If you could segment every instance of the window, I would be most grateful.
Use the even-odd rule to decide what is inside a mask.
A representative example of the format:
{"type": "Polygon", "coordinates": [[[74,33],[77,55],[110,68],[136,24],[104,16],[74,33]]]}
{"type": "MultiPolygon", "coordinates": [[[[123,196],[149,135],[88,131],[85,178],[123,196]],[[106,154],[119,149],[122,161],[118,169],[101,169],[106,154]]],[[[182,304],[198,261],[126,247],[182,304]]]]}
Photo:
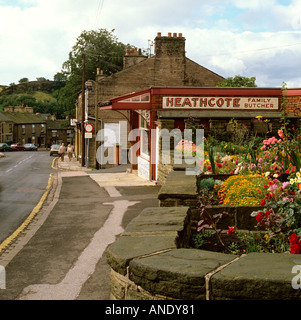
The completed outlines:
{"type": "Polygon", "coordinates": [[[41,133],[45,133],[45,124],[41,124],[41,133]]]}
{"type": "Polygon", "coordinates": [[[25,135],[25,125],[22,125],[22,134],[25,135]]]}
{"type": "Polygon", "coordinates": [[[144,94],[136,96],[126,99],[119,101],[122,102],[139,102],[137,103],[142,102],[150,102],[150,95],[151,94],[148,93],[144,94]]]}
{"type": "Polygon", "coordinates": [[[141,115],[140,117],[140,151],[141,155],[149,159],[149,131],[147,123],[143,117],[141,115]]]}
{"type": "Polygon", "coordinates": [[[35,131],[35,125],[33,123],[32,128],[32,132],[34,135],[35,131]]]}
{"type": "Polygon", "coordinates": [[[12,124],[9,124],[9,133],[12,133],[12,124]]]}

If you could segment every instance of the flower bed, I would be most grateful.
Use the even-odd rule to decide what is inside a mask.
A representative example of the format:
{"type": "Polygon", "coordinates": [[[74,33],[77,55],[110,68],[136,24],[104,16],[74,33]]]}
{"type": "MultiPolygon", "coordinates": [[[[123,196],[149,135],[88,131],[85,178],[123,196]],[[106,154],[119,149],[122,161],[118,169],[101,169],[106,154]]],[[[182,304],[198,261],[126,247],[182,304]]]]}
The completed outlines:
{"type": "Polygon", "coordinates": [[[230,176],[223,180],[216,179],[210,177],[199,179],[199,210],[201,219],[197,225],[197,229],[198,233],[194,235],[194,246],[198,248],[236,254],[240,253],[259,252],[285,252],[289,251],[294,254],[301,253],[301,242],[300,238],[301,230],[301,173],[297,172],[289,181],[282,182],[278,179],[273,179],[268,175],[263,176],[259,175],[236,175],[230,176]],[[246,232],[241,230],[237,230],[237,226],[233,225],[228,226],[228,230],[224,230],[220,221],[226,218],[230,213],[223,209],[223,206],[243,206],[241,205],[256,206],[260,206],[260,210],[255,210],[250,214],[254,221],[254,229],[256,232],[246,232]],[[213,210],[219,204],[219,211],[213,210]]]}
{"type": "MultiPolygon", "coordinates": [[[[270,132],[272,128],[268,120],[258,116],[253,120],[253,132],[251,132],[244,122],[232,119],[226,127],[231,134],[228,141],[219,141],[217,133],[213,131],[205,137],[200,145],[196,145],[197,138],[192,134],[192,141],[182,140],[176,148],[176,152],[192,156],[198,162],[200,175],[197,180],[199,195],[199,213],[200,219],[197,224],[197,230],[200,234],[195,235],[195,245],[202,248],[206,245],[210,247],[229,252],[282,252],[301,253],[301,159],[301,128],[295,123],[291,123],[287,115],[287,107],[285,89],[283,87],[283,99],[281,107],[282,115],[279,124],[277,135],[270,132]],[[229,208],[239,206],[254,208],[249,217],[253,224],[252,230],[257,233],[246,233],[238,229],[237,224],[230,224],[225,227],[225,221],[233,221],[233,217],[229,218],[234,213],[229,208]]],[[[191,119],[187,123],[187,129],[201,129],[197,119],[191,119]]]]}

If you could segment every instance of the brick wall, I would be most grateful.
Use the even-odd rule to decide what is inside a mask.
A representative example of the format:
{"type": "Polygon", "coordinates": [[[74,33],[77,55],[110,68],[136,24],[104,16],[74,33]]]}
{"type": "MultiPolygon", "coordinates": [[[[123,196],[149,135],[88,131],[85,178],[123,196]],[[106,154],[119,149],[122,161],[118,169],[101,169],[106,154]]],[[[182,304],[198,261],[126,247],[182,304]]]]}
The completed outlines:
{"type": "Polygon", "coordinates": [[[292,114],[296,116],[301,116],[301,96],[291,96],[287,97],[287,109],[288,113],[292,114]]]}

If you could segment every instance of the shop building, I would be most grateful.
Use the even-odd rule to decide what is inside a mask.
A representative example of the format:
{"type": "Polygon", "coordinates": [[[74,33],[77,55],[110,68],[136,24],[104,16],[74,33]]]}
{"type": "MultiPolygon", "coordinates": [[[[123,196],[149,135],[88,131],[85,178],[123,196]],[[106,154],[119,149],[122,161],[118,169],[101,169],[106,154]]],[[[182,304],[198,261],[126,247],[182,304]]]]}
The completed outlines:
{"type": "Polygon", "coordinates": [[[159,32],[154,40],[154,55],[150,57],[143,56],[140,49],[126,50],[124,58],[123,70],[110,76],[104,75],[101,70],[97,70],[97,74],[96,79],[92,80],[87,79],[84,100],[81,93],[78,98],[76,108],[76,114],[77,124],[75,128],[76,136],[76,153],[80,156],[82,153],[81,139],[85,133],[81,131],[83,129],[82,120],[93,125],[94,130],[89,143],[85,143],[84,154],[89,154],[90,166],[94,168],[97,164],[96,159],[96,153],[99,145],[96,139],[97,134],[100,129],[106,129],[111,130],[117,133],[118,139],[117,143],[121,143],[118,134],[121,130],[119,126],[119,122],[130,118],[130,111],[125,109],[118,110],[117,112],[95,108],[96,104],[101,101],[106,101],[116,97],[124,95],[130,92],[137,92],[149,87],[162,86],[175,86],[184,87],[188,86],[207,87],[213,87],[225,78],[198,64],[186,57],[186,53],[185,44],[186,40],[181,33],[170,33],[165,36],[159,32]],[[84,119],[82,119],[83,111],[84,107],[84,119]]]}
{"type": "MultiPolygon", "coordinates": [[[[173,167],[173,161],[169,165],[164,160],[164,147],[162,143],[162,130],[167,129],[169,133],[174,129],[180,129],[183,133],[187,121],[190,117],[197,119],[199,124],[203,124],[205,134],[214,129],[223,132],[230,130],[228,126],[230,120],[234,119],[245,125],[249,131],[260,134],[276,134],[281,125],[279,119],[283,116],[281,111],[284,95],[287,101],[288,117],[298,126],[301,115],[301,89],[287,89],[285,93],[279,88],[243,88],[191,87],[154,87],[128,94],[99,103],[99,110],[122,112],[127,111],[129,115],[127,121],[130,131],[134,133],[134,137],[128,136],[128,141],[131,145],[130,154],[132,169],[137,169],[139,176],[149,180],[154,180],[161,183],[173,167]],[[262,120],[258,121],[259,116],[262,120]]],[[[126,144],[119,147],[126,148],[126,144]]],[[[173,151],[173,146],[169,149],[173,151]]]]}

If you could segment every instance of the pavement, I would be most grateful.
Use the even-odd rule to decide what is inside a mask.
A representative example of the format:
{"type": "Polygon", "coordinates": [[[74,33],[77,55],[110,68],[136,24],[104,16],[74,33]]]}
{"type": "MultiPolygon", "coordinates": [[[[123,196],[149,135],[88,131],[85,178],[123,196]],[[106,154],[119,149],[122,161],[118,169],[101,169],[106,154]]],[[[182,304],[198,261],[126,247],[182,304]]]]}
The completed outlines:
{"type": "Polygon", "coordinates": [[[160,188],[155,183],[147,181],[130,172],[128,166],[120,166],[109,169],[93,170],[82,167],[74,157],[70,162],[66,157],[63,163],[58,157],[52,162],[56,172],[50,176],[51,186],[46,192],[45,196],[40,202],[40,210],[33,215],[22,230],[0,254],[0,300],[110,300],[110,269],[108,265],[105,252],[108,245],[116,240],[131,220],[141,213],[144,208],[158,206],[157,194],[160,188]]]}

